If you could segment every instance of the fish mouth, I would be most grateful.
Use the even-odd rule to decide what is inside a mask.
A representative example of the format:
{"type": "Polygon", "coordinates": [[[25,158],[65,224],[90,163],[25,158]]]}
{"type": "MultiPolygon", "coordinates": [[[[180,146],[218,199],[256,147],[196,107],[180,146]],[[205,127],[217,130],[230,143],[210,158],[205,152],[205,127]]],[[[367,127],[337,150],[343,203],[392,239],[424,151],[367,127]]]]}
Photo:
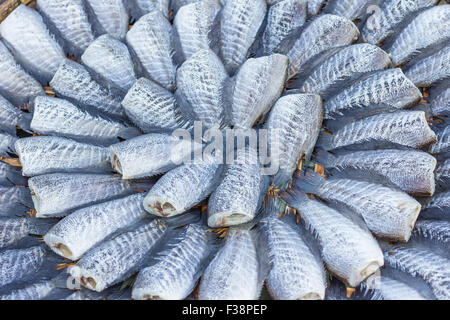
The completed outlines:
{"type": "Polygon", "coordinates": [[[208,226],[215,228],[220,227],[225,227],[237,225],[248,222],[248,221],[252,220],[254,216],[245,213],[233,211],[227,211],[225,212],[220,212],[212,214],[208,218],[208,226]]]}
{"type": "Polygon", "coordinates": [[[182,212],[183,211],[177,210],[177,209],[176,205],[166,199],[160,199],[162,198],[154,199],[156,198],[148,199],[146,198],[144,201],[144,206],[145,210],[151,213],[161,217],[167,217],[174,216],[182,212]]]}

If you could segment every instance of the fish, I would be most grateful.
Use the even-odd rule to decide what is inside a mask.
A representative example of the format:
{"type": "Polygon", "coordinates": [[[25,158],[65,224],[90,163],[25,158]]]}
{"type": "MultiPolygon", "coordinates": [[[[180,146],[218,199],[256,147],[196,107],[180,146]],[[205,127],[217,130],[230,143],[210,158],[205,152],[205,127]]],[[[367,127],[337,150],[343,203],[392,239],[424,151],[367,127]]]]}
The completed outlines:
{"type": "Polygon", "coordinates": [[[101,292],[106,288],[126,279],[143,267],[147,263],[152,252],[161,242],[169,229],[187,223],[193,222],[198,218],[198,214],[193,212],[185,215],[176,217],[177,219],[171,221],[158,219],[143,224],[135,229],[121,233],[109,240],[103,242],[89,251],[73,266],[69,268],[70,274],[83,286],[94,291],[101,292]]]}
{"type": "Polygon", "coordinates": [[[450,221],[441,220],[420,220],[416,222],[413,233],[413,240],[422,244],[425,243],[432,251],[440,254],[448,258],[450,257],[449,248],[450,250],[450,221]]]}
{"type": "Polygon", "coordinates": [[[51,280],[41,280],[31,284],[23,288],[13,290],[6,294],[0,295],[0,300],[40,300],[44,298],[54,290],[55,286],[51,280]]]}
{"type": "Polygon", "coordinates": [[[332,178],[327,180],[315,173],[309,173],[294,181],[293,186],[304,192],[314,194],[343,211],[347,211],[363,218],[368,228],[378,237],[405,242],[409,240],[412,230],[421,210],[421,204],[413,198],[405,193],[394,189],[377,184],[368,182],[348,179],[332,178]]]}
{"type": "Polygon", "coordinates": [[[246,60],[252,45],[255,41],[260,33],[260,29],[264,27],[264,21],[267,10],[267,5],[265,0],[227,0],[224,5],[219,17],[218,29],[219,43],[219,48],[220,56],[229,74],[233,74],[246,60]]]}
{"type": "Polygon", "coordinates": [[[429,151],[431,154],[439,156],[447,156],[450,152],[450,125],[446,125],[443,129],[438,131],[437,134],[437,139],[436,143],[431,145],[429,151]]]}
{"type": "Polygon", "coordinates": [[[188,59],[201,50],[209,49],[210,40],[209,39],[209,35],[212,31],[213,26],[217,15],[221,8],[219,0],[203,0],[190,3],[182,7],[178,10],[173,22],[174,30],[176,34],[175,38],[178,43],[181,55],[183,61],[188,59]]]}
{"type": "Polygon", "coordinates": [[[406,77],[400,68],[391,69],[378,71],[337,92],[336,94],[329,98],[324,102],[325,114],[325,119],[335,119],[341,116],[348,114],[355,116],[363,114],[364,116],[386,111],[394,111],[408,108],[418,102],[422,97],[420,90],[406,77]]]}
{"type": "Polygon", "coordinates": [[[61,47],[50,33],[45,24],[40,14],[28,6],[21,4],[7,16],[0,25],[0,34],[4,42],[11,51],[16,59],[24,68],[35,76],[38,81],[45,85],[53,76],[56,72],[60,63],[65,59],[65,55],[61,47]]]}
{"type": "Polygon", "coordinates": [[[0,186],[0,216],[14,216],[12,215],[24,216],[27,211],[33,207],[30,193],[28,188],[22,186],[18,187],[14,186],[0,186]]]}
{"type": "Polygon", "coordinates": [[[141,190],[145,190],[152,186],[152,181],[137,181],[123,180],[117,175],[105,174],[65,173],[55,173],[32,177],[28,181],[29,187],[36,212],[36,217],[42,218],[55,217],[63,217],[78,209],[133,194],[141,190]]]}
{"type": "Polygon", "coordinates": [[[2,162],[0,162],[0,185],[9,186],[14,185],[18,186],[19,185],[23,186],[27,185],[27,180],[26,178],[22,176],[21,171],[16,167],[14,167],[6,163],[2,162]]]}
{"type": "Polygon", "coordinates": [[[419,14],[401,31],[397,34],[391,46],[386,50],[392,57],[392,66],[398,66],[408,61],[420,52],[441,42],[446,42],[450,37],[450,4],[444,4],[439,6],[434,6],[423,11],[419,14]]]}
{"type": "Polygon", "coordinates": [[[450,220],[450,214],[449,216],[450,208],[450,191],[444,191],[439,193],[438,193],[431,199],[423,205],[423,210],[420,216],[425,219],[435,219],[450,220]]]}
{"type": "Polygon", "coordinates": [[[418,61],[413,61],[411,66],[405,71],[405,75],[418,87],[429,87],[438,82],[442,80],[450,77],[450,45],[447,45],[446,47],[433,54],[418,61]]]}
{"type": "Polygon", "coordinates": [[[22,174],[25,176],[32,176],[60,172],[74,172],[97,173],[102,172],[104,173],[112,171],[109,159],[109,154],[108,149],[101,147],[77,142],[66,138],[47,136],[37,136],[33,137],[18,139],[15,146],[22,168],[22,174]]]}
{"type": "Polygon", "coordinates": [[[224,243],[205,270],[201,278],[198,293],[198,300],[258,300],[263,284],[265,275],[259,261],[259,256],[254,231],[243,228],[237,227],[228,229],[224,243]]]}
{"type": "Polygon", "coordinates": [[[267,23],[262,38],[262,42],[263,52],[266,54],[272,54],[284,38],[285,38],[294,30],[302,26],[306,22],[307,14],[307,0],[282,0],[270,6],[267,15],[267,23]]]}
{"type": "Polygon", "coordinates": [[[125,5],[129,7],[128,9],[130,13],[131,17],[137,20],[144,15],[155,10],[160,10],[167,19],[169,16],[169,9],[171,0],[133,0],[129,1],[125,1],[125,5]]]}
{"type": "Polygon", "coordinates": [[[222,180],[210,197],[208,203],[208,212],[207,223],[209,227],[214,228],[232,226],[248,222],[255,218],[258,213],[268,186],[267,176],[262,175],[261,169],[256,150],[251,147],[245,147],[241,149],[238,149],[236,159],[225,166],[222,180]]]}
{"type": "Polygon", "coordinates": [[[239,70],[233,82],[230,86],[232,121],[232,125],[236,128],[246,129],[252,127],[262,115],[266,114],[282,93],[286,79],[288,65],[289,61],[287,56],[279,54],[272,54],[272,55],[248,59],[239,70]]]}
{"type": "Polygon", "coordinates": [[[206,267],[215,248],[209,235],[205,227],[198,224],[192,224],[185,227],[174,235],[157,255],[154,259],[155,263],[139,271],[139,273],[134,283],[132,291],[132,298],[135,300],[183,300],[193,291],[202,273],[206,267]]]}
{"type": "Polygon", "coordinates": [[[18,139],[15,135],[13,136],[7,133],[4,133],[0,132],[0,156],[7,157],[11,157],[10,154],[12,154],[16,153],[15,146],[15,142],[20,139],[18,139]]]}
{"type": "Polygon", "coordinates": [[[307,9],[308,15],[309,17],[317,15],[319,13],[326,2],[326,0],[307,0],[307,9]]]}
{"type": "Polygon", "coordinates": [[[8,133],[13,136],[17,135],[16,134],[16,127],[20,127],[24,130],[29,130],[30,123],[31,119],[31,115],[20,110],[13,105],[6,99],[0,95],[0,124],[1,130],[8,133]]]}
{"type": "Polygon", "coordinates": [[[434,171],[436,168],[437,162],[434,157],[425,152],[413,150],[382,149],[384,150],[379,150],[357,151],[333,155],[322,150],[317,153],[315,160],[329,170],[330,174],[335,177],[343,177],[372,182],[376,182],[394,188],[398,188],[411,195],[418,196],[432,196],[435,191],[435,178],[434,171]]]}
{"type": "Polygon", "coordinates": [[[198,204],[209,196],[214,190],[220,182],[222,170],[222,166],[211,161],[197,164],[186,164],[171,170],[158,180],[146,195],[143,204],[145,210],[154,215],[162,217],[168,217],[180,214],[198,204]]]}
{"type": "Polygon", "coordinates": [[[73,139],[77,141],[103,145],[109,145],[113,143],[118,142],[120,138],[128,139],[139,135],[140,131],[136,128],[123,121],[114,119],[101,115],[93,110],[81,109],[68,101],[63,99],[46,96],[39,96],[34,99],[32,107],[33,115],[30,128],[36,132],[41,134],[52,135],[57,135],[73,139]]]}
{"type": "Polygon", "coordinates": [[[439,0],[388,0],[379,5],[377,11],[370,12],[373,14],[367,19],[365,24],[362,28],[361,37],[364,41],[375,45],[384,41],[385,39],[394,34],[395,31],[400,29],[399,26],[405,19],[409,19],[413,14],[428,7],[435,5],[439,0]]]}
{"type": "Polygon", "coordinates": [[[175,94],[181,110],[187,119],[192,121],[199,120],[206,128],[221,127],[227,124],[229,117],[227,113],[227,109],[223,102],[223,97],[225,94],[223,89],[224,83],[228,77],[224,67],[221,61],[213,51],[208,49],[199,51],[181,65],[178,69],[176,75],[176,83],[177,89],[175,94]]]}
{"type": "Polygon", "coordinates": [[[124,111],[121,105],[120,96],[103,87],[94,80],[86,68],[76,62],[66,59],[60,65],[54,76],[50,82],[50,86],[54,90],[58,97],[63,98],[81,107],[89,107],[95,110],[99,110],[103,113],[117,117],[124,117],[124,111]]]}
{"type": "Polygon", "coordinates": [[[367,281],[373,283],[369,286],[362,285],[366,291],[370,298],[370,300],[427,300],[427,298],[418,290],[412,286],[407,283],[393,278],[388,276],[380,275],[373,275],[367,281]]]}
{"type": "Polygon", "coordinates": [[[289,94],[280,98],[275,104],[270,112],[265,128],[268,130],[269,140],[269,147],[272,153],[271,158],[279,162],[279,168],[274,179],[275,186],[284,185],[289,182],[301,159],[305,155],[307,163],[312,153],[314,146],[319,135],[323,117],[323,109],[321,96],[313,94],[289,94]]]}
{"type": "Polygon", "coordinates": [[[126,114],[133,123],[145,133],[158,132],[171,132],[179,128],[191,129],[193,125],[190,120],[186,118],[178,104],[173,93],[162,87],[158,84],[146,78],[142,77],[137,80],[127,93],[121,103],[126,114]]]}
{"type": "Polygon", "coordinates": [[[439,300],[448,300],[450,296],[450,289],[448,285],[450,278],[450,274],[449,270],[450,264],[450,260],[431,251],[414,247],[397,246],[387,248],[384,254],[386,264],[394,268],[402,271],[414,277],[420,278],[427,282],[435,296],[439,300]]]}
{"type": "Polygon", "coordinates": [[[324,14],[317,17],[307,24],[295,31],[279,45],[275,52],[286,54],[289,58],[288,79],[290,79],[306,70],[309,63],[313,58],[329,50],[350,44],[356,40],[359,36],[359,30],[351,21],[343,17],[328,14],[324,14]]]}
{"type": "Polygon", "coordinates": [[[43,235],[57,222],[53,219],[39,219],[32,217],[0,217],[0,249],[15,245],[21,240],[25,238],[30,234],[35,235],[43,235]]]}
{"type": "Polygon", "coordinates": [[[170,23],[159,10],[155,10],[141,17],[126,34],[126,41],[133,55],[141,67],[144,76],[156,82],[165,88],[172,92],[175,87],[176,66],[172,58],[175,52],[172,47],[173,41],[173,31],[170,23]]]}
{"type": "Polygon", "coordinates": [[[377,6],[384,1],[382,0],[369,0],[371,1],[363,0],[329,0],[324,8],[324,12],[344,17],[351,20],[354,20],[362,18],[372,6],[377,6]]]}
{"type": "Polygon", "coordinates": [[[330,96],[344,87],[346,83],[350,83],[365,73],[381,70],[388,68],[391,62],[388,54],[380,48],[376,46],[364,43],[344,47],[325,61],[313,69],[298,86],[300,92],[314,93],[326,96],[330,96]]]}
{"type": "Polygon", "coordinates": [[[447,159],[441,163],[438,164],[435,174],[436,181],[446,187],[450,186],[450,159],[447,159]]]}
{"type": "MultiPolygon", "coordinates": [[[[174,15],[176,15],[181,7],[194,3],[199,1],[201,0],[171,0],[170,3],[171,10],[173,10],[174,15]]],[[[223,1],[224,0],[220,0],[222,4],[223,1]]]]}
{"type": "Polygon", "coordinates": [[[444,115],[450,115],[450,88],[448,85],[438,89],[440,89],[435,95],[434,94],[430,103],[430,114],[435,115],[433,116],[444,115]]]}
{"type": "Polygon", "coordinates": [[[114,233],[132,225],[148,216],[142,205],[144,194],[138,193],[129,196],[92,205],[88,207],[79,209],[61,220],[46,233],[44,237],[45,243],[57,254],[71,260],[77,260],[85,254],[89,250],[114,233]]]}
{"type": "Polygon", "coordinates": [[[130,18],[127,9],[123,0],[86,0],[86,5],[88,13],[96,35],[101,35],[106,33],[118,39],[122,40],[125,38],[128,28],[130,18]]]}
{"type": "Polygon", "coordinates": [[[18,63],[5,45],[3,41],[0,41],[0,91],[3,96],[16,106],[23,105],[36,96],[45,94],[43,88],[37,80],[24,70],[22,66],[18,63]]]}
{"type": "Polygon", "coordinates": [[[131,87],[137,79],[134,69],[134,65],[130,54],[125,44],[111,36],[106,34],[99,37],[89,45],[82,55],[81,58],[81,62],[91,71],[98,83],[108,88],[117,90],[124,95],[131,87]]]}
{"type": "Polygon", "coordinates": [[[340,149],[352,149],[369,150],[378,148],[425,149],[437,141],[436,135],[433,130],[428,126],[424,111],[398,111],[393,113],[380,114],[372,116],[346,124],[332,134],[323,134],[318,138],[317,146],[327,150],[340,149]]]}
{"type": "Polygon", "coordinates": [[[191,161],[191,151],[197,152],[203,148],[202,144],[195,141],[180,139],[173,135],[158,133],[153,133],[144,135],[110,146],[110,159],[113,169],[121,174],[124,179],[133,179],[149,177],[169,171],[178,166],[184,161],[191,161]]]}
{"type": "Polygon", "coordinates": [[[66,53],[77,57],[81,56],[83,52],[95,38],[83,0],[40,0],[36,2],[37,8],[50,30],[57,38],[63,40],[63,48],[66,53]]]}
{"type": "Polygon", "coordinates": [[[289,190],[282,198],[287,201],[289,206],[295,208],[305,224],[306,229],[313,233],[320,245],[320,249],[321,255],[327,267],[335,276],[343,281],[347,286],[356,287],[365,279],[379,270],[384,264],[383,252],[375,239],[365,225],[362,219],[342,213],[332,208],[317,200],[311,200],[304,194],[296,190],[289,190]]]}

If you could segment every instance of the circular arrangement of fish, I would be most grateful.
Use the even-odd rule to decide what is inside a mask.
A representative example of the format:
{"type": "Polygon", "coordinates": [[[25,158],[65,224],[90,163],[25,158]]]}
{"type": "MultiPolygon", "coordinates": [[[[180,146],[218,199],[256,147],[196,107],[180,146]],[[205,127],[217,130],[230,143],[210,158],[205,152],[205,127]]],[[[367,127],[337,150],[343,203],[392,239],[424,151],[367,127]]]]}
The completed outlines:
{"type": "Polygon", "coordinates": [[[450,112],[450,4],[436,0],[92,0],[36,0],[36,6],[19,5],[0,23],[0,299],[313,299],[450,299],[450,129],[447,118],[450,112]],[[250,138],[235,147],[236,132],[250,138]],[[263,139],[270,148],[270,157],[262,154],[263,139]],[[200,161],[189,161],[194,153],[203,155],[200,161]]]}

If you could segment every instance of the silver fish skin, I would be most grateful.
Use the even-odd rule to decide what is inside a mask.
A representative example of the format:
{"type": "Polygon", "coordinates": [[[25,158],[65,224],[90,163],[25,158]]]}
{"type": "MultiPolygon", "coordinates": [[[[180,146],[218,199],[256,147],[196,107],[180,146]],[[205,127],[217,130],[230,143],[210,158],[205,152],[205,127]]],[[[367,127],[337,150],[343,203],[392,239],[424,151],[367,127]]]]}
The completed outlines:
{"type": "Polygon", "coordinates": [[[272,55],[248,59],[239,70],[232,86],[232,95],[231,99],[232,107],[232,123],[235,128],[251,128],[262,115],[268,112],[272,106],[280,96],[283,90],[286,79],[287,71],[289,60],[285,55],[277,54],[272,55]]]}
{"type": "Polygon", "coordinates": [[[273,299],[280,300],[323,300],[325,296],[326,281],[323,263],[320,258],[315,256],[314,253],[302,237],[301,233],[297,230],[298,226],[294,226],[280,219],[270,219],[262,221],[259,229],[261,239],[259,243],[266,252],[269,263],[269,268],[268,275],[266,279],[266,286],[273,299]]]}
{"type": "Polygon", "coordinates": [[[343,154],[332,155],[323,151],[319,151],[316,160],[331,172],[334,177],[345,177],[360,180],[376,182],[391,187],[395,187],[400,189],[409,194],[417,196],[432,196],[435,191],[435,177],[434,173],[437,163],[436,159],[432,156],[425,152],[412,150],[405,150],[386,149],[382,150],[355,151],[343,154]]]}
{"type": "Polygon", "coordinates": [[[376,10],[373,14],[371,19],[370,17],[362,29],[361,37],[364,41],[375,45],[380,43],[393,34],[399,24],[406,18],[413,13],[425,8],[432,6],[440,0],[388,0],[383,2],[377,12],[376,10]]]}
{"type": "Polygon", "coordinates": [[[106,34],[99,37],[89,45],[81,57],[82,63],[91,70],[96,78],[97,82],[106,87],[111,88],[116,88],[124,94],[128,91],[137,79],[134,69],[134,65],[130,54],[126,45],[120,41],[107,34],[106,34]]]}
{"type": "Polygon", "coordinates": [[[307,0],[307,6],[308,16],[311,17],[317,15],[320,11],[324,4],[325,4],[326,0],[307,0]]]}
{"type": "Polygon", "coordinates": [[[292,31],[301,26],[306,22],[307,10],[307,0],[284,0],[276,3],[269,8],[267,16],[267,25],[263,34],[262,43],[264,54],[271,54],[276,49],[283,39],[287,37],[292,31]]]}
{"type": "Polygon", "coordinates": [[[275,185],[284,185],[291,180],[292,175],[296,169],[300,159],[305,155],[307,162],[311,155],[317,139],[319,135],[323,117],[323,109],[321,97],[313,94],[290,94],[282,97],[276,102],[271,111],[266,126],[269,136],[269,146],[272,153],[271,158],[278,159],[278,171],[274,179],[275,185]]]}
{"type": "Polygon", "coordinates": [[[215,19],[221,7],[218,0],[202,0],[187,4],[179,9],[174,19],[173,25],[176,32],[183,59],[188,59],[200,50],[209,49],[209,34],[212,30],[215,19]]]}
{"type": "Polygon", "coordinates": [[[171,0],[130,0],[125,3],[129,8],[130,13],[133,18],[138,19],[144,15],[149,13],[155,10],[161,11],[165,17],[169,18],[169,8],[171,0]]]}
{"type": "Polygon", "coordinates": [[[364,43],[347,46],[339,51],[314,69],[299,88],[300,92],[314,93],[322,95],[327,94],[331,94],[334,92],[347,81],[351,81],[362,74],[368,72],[385,69],[390,65],[390,59],[387,53],[380,48],[376,46],[364,43]]]}
{"type": "Polygon", "coordinates": [[[119,141],[118,137],[127,139],[139,135],[140,131],[124,122],[116,120],[110,119],[104,116],[89,112],[78,107],[66,100],[47,96],[40,96],[35,98],[33,105],[33,116],[30,127],[36,132],[48,135],[59,135],[82,142],[89,142],[102,145],[109,145],[119,141]]]}
{"type": "Polygon", "coordinates": [[[355,217],[343,214],[336,210],[327,206],[319,201],[315,200],[309,200],[306,195],[295,191],[291,191],[285,198],[290,206],[294,207],[303,219],[307,229],[313,233],[320,243],[320,249],[322,257],[328,268],[334,275],[346,283],[349,287],[356,287],[365,279],[372,274],[378,271],[384,264],[383,253],[377,242],[365,225],[363,221],[355,217]]]}
{"type": "Polygon", "coordinates": [[[20,289],[13,290],[6,294],[0,296],[0,300],[40,300],[46,297],[55,287],[54,283],[50,280],[51,281],[41,281],[30,285],[20,289]]]}
{"type": "Polygon", "coordinates": [[[118,39],[124,39],[128,30],[129,20],[127,9],[123,0],[86,0],[87,8],[90,15],[91,21],[94,21],[93,25],[95,32],[99,35],[106,33],[118,39]]]}
{"type": "Polygon", "coordinates": [[[15,185],[27,185],[27,178],[23,177],[21,172],[19,168],[15,167],[3,162],[0,162],[0,185],[8,186],[15,185]]]}
{"type": "MultiPolygon", "coordinates": [[[[174,14],[177,14],[180,9],[184,6],[200,1],[201,0],[171,0],[170,2],[171,9],[173,10],[174,14]]],[[[220,0],[221,4],[223,4],[223,0],[220,0]]]]}
{"type": "Polygon", "coordinates": [[[435,195],[431,200],[431,201],[427,203],[423,206],[423,210],[421,214],[421,218],[428,219],[433,219],[450,220],[450,191],[445,191],[435,195]]]}
{"type": "Polygon", "coordinates": [[[65,57],[63,50],[50,33],[44,23],[42,18],[39,13],[25,5],[21,4],[0,24],[0,34],[3,39],[17,60],[41,82],[44,84],[51,80],[57,70],[59,65],[65,57]]]}
{"type": "Polygon", "coordinates": [[[1,210],[0,212],[0,216],[7,215],[5,216],[10,216],[14,214],[23,216],[28,209],[33,207],[30,193],[28,188],[24,187],[6,186],[0,186],[0,206],[1,210]]]}
{"type": "Polygon", "coordinates": [[[251,221],[257,214],[268,186],[266,186],[267,181],[261,173],[261,168],[257,157],[257,152],[252,148],[238,149],[237,157],[232,164],[227,164],[224,169],[223,178],[209,199],[208,206],[208,226],[213,228],[237,225],[251,221]]]}
{"type": "Polygon", "coordinates": [[[24,176],[32,176],[60,172],[83,172],[88,173],[111,172],[108,149],[102,147],[80,143],[66,138],[47,136],[35,136],[37,137],[23,138],[16,141],[16,150],[22,165],[22,172],[24,176]]]}
{"type": "Polygon", "coordinates": [[[420,220],[416,222],[415,227],[413,233],[414,237],[427,241],[437,243],[441,245],[445,248],[447,257],[448,258],[450,246],[450,221],[430,220],[420,220]]]}
{"type": "Polygon", "coordinates": [[[1,287],[19,280],[23,280],[29,277],[38,271],[43,264],[45,258],[48,253],[46,246],[44,244],[23,249],[11,249],[0,252],[0,287],[1,287]]]}
{"type": "Polygon", "coordinates": [[[392,64],[395,66],[401,65],[409,60],[418,52],[426,48],[448,40],[450,37],[450,4],[443,4],[445,5],[435,6],[430,8],[417,15],[396,37],[392,45],[387,51],[392,57],[392,64]]]}
{"type": "Polygon", "coordinates": [[[346,18],[352,20],[359,18],[366,14],[366,10],[372,5],[378,5],[383,0],[369,0],[371,1],[363,0],[329,0],[325,9],[326,12],[332,14],[345,17],[346,18]]]}
{"type": "Polygon", "coordinates": [[[404,282],[385,276],[377,276],[373,275],[367,280],[374,284],[366,288],[366,292],[370,294],[370,300],[427,300],[427,298],[422,295],[420,291],[404,282]]]}
{"type": "Polygon", "coordinates": [[[450,113],[450,87],[447,87],[437,94],[431,102],[431,113],[436,116],[439,115],[449,115],[450,113]]]}
{"type": "Polygon", "coordinates": [[[412,247],[395,246],[395,247],[388,248],[384,255],[386,264],[394,268],[402,271],[412,276],[421,278],[428,283],[437,299],[449,300],[450,294],[450,289],[449,285],[450,279],[450,260],[434,253],[428,250],[412,247]]]}
{"type": "Polygon", "coordinates": [[[171,246],[163,251],[158,253],[156,258],[156,263],[140,271],[133,286],[132,293],[133,300],[183,300],[193,291],[212,251],[211,241],[205,228],[199,225],[191,224],[184,228],[181,234],[177,235],[171,246]]]}
{"type": "Polygon", "coordinates": [[[443,184],[443,185],[448,186],[450,185],[450,159],[447,159],[441,163],[438,164],[435,175],[436,181],[443,184]]]}
{"type": "Polygon", "coordinates": [[[16,126],[21,128],[24,130],[29,130],[30,120],[30,114],[23,112],[11,104],[10,102],[0,95],[0,124],[1,130],[6,132],[14,136],[16,135],[16,126]]]}
{"type": "Polygon", "coordinates": [[[181,140],[172,135],[156,133],[151,133],[110,146],[110,159],[113,169],[121,174],[124,179],[132,179],[148,177],[166,172],[180,165],[184,161],[190,159],[191,154],[191,150],[201,150],[202,144],[185,140],[181,140]]]}
{"type": "Polygon", "coordinates": [[[172,170],[159,179],[146,196],[143,203],[145,210],[154,215],[164,217],[174,216],[184,212],[196,205],[202,201],[211,194],[220,182],[222,170],[222,166],[214,163],[202,163],[198,164],[186,164],[172,170]]]}
{"type": "Polygon", "coordinates": [[[379,71],[339,91],[333,96],[326,100],[324,104],[326,119],[333,119],[347,113],[353,115],[364,114],[382,111],[391,111],[410,107],[421,99],[422,95],[420,91],[404,74],[400,68],[392,69],[379,71]]]}
{"type": "Polygon", "coordinates": [[[258,260],[258,254],[255,236],[252,231],[239,228],[231,228],[228,232],[226,238],[225,243],[215,256],[206,269],[201,279],[198,294],[198,300],[254,300],[258,299],[263,285],[264,277],[261,271],[262,269],[258,260]]]}
{"type": "Polygon", "coordinates": [[[52,33],[64,40],[64,48],[66,53],[79,57],[83,52],[95,38],[93,32],[83,0],[40,0],[36,2],[38,10],[49,27],[52,33]]]}
{"type": "Polygon", "coordinates": [[[267,10],[267,5],[265,0],[227,0],[220,14],[220,36],[219,41],[220,55],[228,72],[232,74],[246,60],[249,50],[256,39],[259,30],[264,21],[267,10]]]}
{"type": "Polygon", "coordinates": [[[140,78],[134,84],[125,96],[122,102],[122,105],[128,118],[145,133],[158,132],[170,132],[176,129],[180,128],[191,129],[192,123],[184,117],[181,110],[178,106],[174,95],[169,91],[152,81],[145,78],[140,78]]]}
{"type": "Polygon", "coordinates": [[[0,132],[0,156],[9,157],[8,153],[16,153],[15,146],[15,142],[19,140],[18,138],[9,134],[0,132]]]}
{"type": "Polygon", "coordinates": [[[397,111],[399,112],[375,115],[364,119],[352,122],[335,131],[333,135],[320,135],[317,145],[327,150],[343,148],[352,149],[360,149],[364,150],[378,148],[396,148],[411,149],[409,148],[424,149],[437,141],[436,135],[429,126],[426,119],[425,112],[421,111],[397,111]]]}
{"type": "Polygon", "coordinates": [[[172,26],[160,11],[156,10],[150,13],[145,15],[138,20],[128,32],[126,36],[127,43],[130,48],[139,61],[145,76],[153,80],[167,89],[171,91],[175,88],[176,67],[173,61],[172,57],[174,53],[172,46],[173,38],[172,26]]]}
{"type": "Polygon", "coordinates": [[[450,77],[450,45],[435,53],[421,60],[414,63],[404,74],[418,87],[429,87],[443,79],[450,77]]]}
{"type": "Polygon", "coordinates": [[[57,222],[52,219],[45,219],[45,220],[27,217],[0,217],[0,249],[13,245],[25,238],[30,234],[37,235],[43,235],[57,222]]]}
{"type": "Polygon", "coordinates": [[[432,154],[439,155],[448,155],[450,152],[450,125],[446,125],[442,130],[438,131],[437,136],[437,141],[435,144],[431,145],[429,152],[432,154]]]}
{"type": "Polygon", "coordinates": [[[81,256],[113,233],[130,225],[147,216],[147,214],[141,205],[145,194],[135,194],[130,196],[93,205],[86,208],[79,209],[63,219],[48,231],[44,237],[46,244],[57,254],[72,260],[78,260],[81,256]]]}
{"type": "Polygon", "coordinates": [[[0,92],[9,100],[17,106],[27,103],[29,100],[38,95],[45,95],[44,91],[40,83],[24,70],[16,61],[11,53],[2,41],[0,41],[0,92]]]}
{"type": "Polygon", "coordinates": [[[68,215],[72,211],[98,203],[103,202],[122,197],[135,193],[143,183],[139,183],[121,179],[119,175],[101,174],[67,173],[55,173],[30,178],[28,182],[34,205],[36,211],[36,217],[44,218],[53,217],[62,217],[68,215]]]}
{"type": "Polygon", "coordinates": [[[79,260],[75,266],[70,267],[69,272],[82,286],[94,291],[101,292],[106,288],[124,280],[138,270],[145,261],[153,247],[160,241],[167,231],[167,224],[157,219],[153,221],[145,224],[136,229],[120,234],[112,239],[102,243],[88,252],[79,260]]]}
{"type": "Polygon", "coordinates": [[[342,46],[348,45],[355,41],[359,35],[358,28],[349,20],[345,18],[329,14],[325,14],[317,17],[307,26],[303,30],[290,49],[288,49],[287,54],[290,63],[288,71],[288,78],[292,78],[304,70],[308,62],[314,57],[328,50],[342,46]]]}
{"type": "Polygon", "coordinates": [[[100,111],[106,114],[120,117],[124,116],[124,112],[121,106],[119,97],[108,89],[103,87],[94,80],[86,68],[76,62],[67,59],[62,62],[53,78],[50,82],[50,85],[55,92],[59,97],[64,98],[77,105],[83,107],[87,106],[100,111]]]}
{"type": "Polygon", "coordinates": [[[405,193],[394,189],[377,184],[367,182],[348,179],[329,178],[327,181],[318,174],[310,173],[295,182],[296,187],[305,192],[314,194],[344,211],[349,211],[362,217],[371,231],[379,237],[394,240],[406,242],[409,240],[414,224],[417,219],[421,209],[421,204],[413,198],[405,193]]]}
{"type": "Polygon", "coordinates": [[[228,78],[224,67],[222,63],[215,53],[208,49],[199,51],[183,63],[177,71],[177,75],[176,80],[177,90],[175,94],[178,102],[185,101],[180,104],[183,114],[192,121],[199,120],[206,128],[221,127],[228,123],[229,116],[226,111],[226,107],[223,102],[223,88],[225,80],[228,78]]]}

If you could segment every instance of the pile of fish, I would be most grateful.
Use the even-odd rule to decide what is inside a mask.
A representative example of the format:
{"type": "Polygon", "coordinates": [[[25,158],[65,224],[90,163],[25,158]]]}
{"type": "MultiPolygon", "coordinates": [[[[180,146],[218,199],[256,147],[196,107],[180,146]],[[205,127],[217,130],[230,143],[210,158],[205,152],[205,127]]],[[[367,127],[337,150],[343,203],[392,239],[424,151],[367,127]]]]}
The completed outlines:
{"type": "Polygon", "coordinates": [[[435,0],[219,0],[36,0],[36,9],[21,4],[0,25],[0,299],[257,299],[261,298],[285,299],[450,299],[450,101],[450,4],[435,0]],[[228,144],[233,138],[225,135],[231,129],[267,133],[271,145],[276,137],[279,147],[271,159],[277,159],[278,170],[267,175],[260,150],[248,143],[220,154],[219,147],[199,161],[184,161],[197,153],[204,154],[213,144],[208,132],[219,132],[228,144]],[[171,133],[177,131],[194,134],[201,122],[203,139],[181,140],[171,133]],[[236,160],[225,164],[222,158],[230,156],[236,160]]]}

